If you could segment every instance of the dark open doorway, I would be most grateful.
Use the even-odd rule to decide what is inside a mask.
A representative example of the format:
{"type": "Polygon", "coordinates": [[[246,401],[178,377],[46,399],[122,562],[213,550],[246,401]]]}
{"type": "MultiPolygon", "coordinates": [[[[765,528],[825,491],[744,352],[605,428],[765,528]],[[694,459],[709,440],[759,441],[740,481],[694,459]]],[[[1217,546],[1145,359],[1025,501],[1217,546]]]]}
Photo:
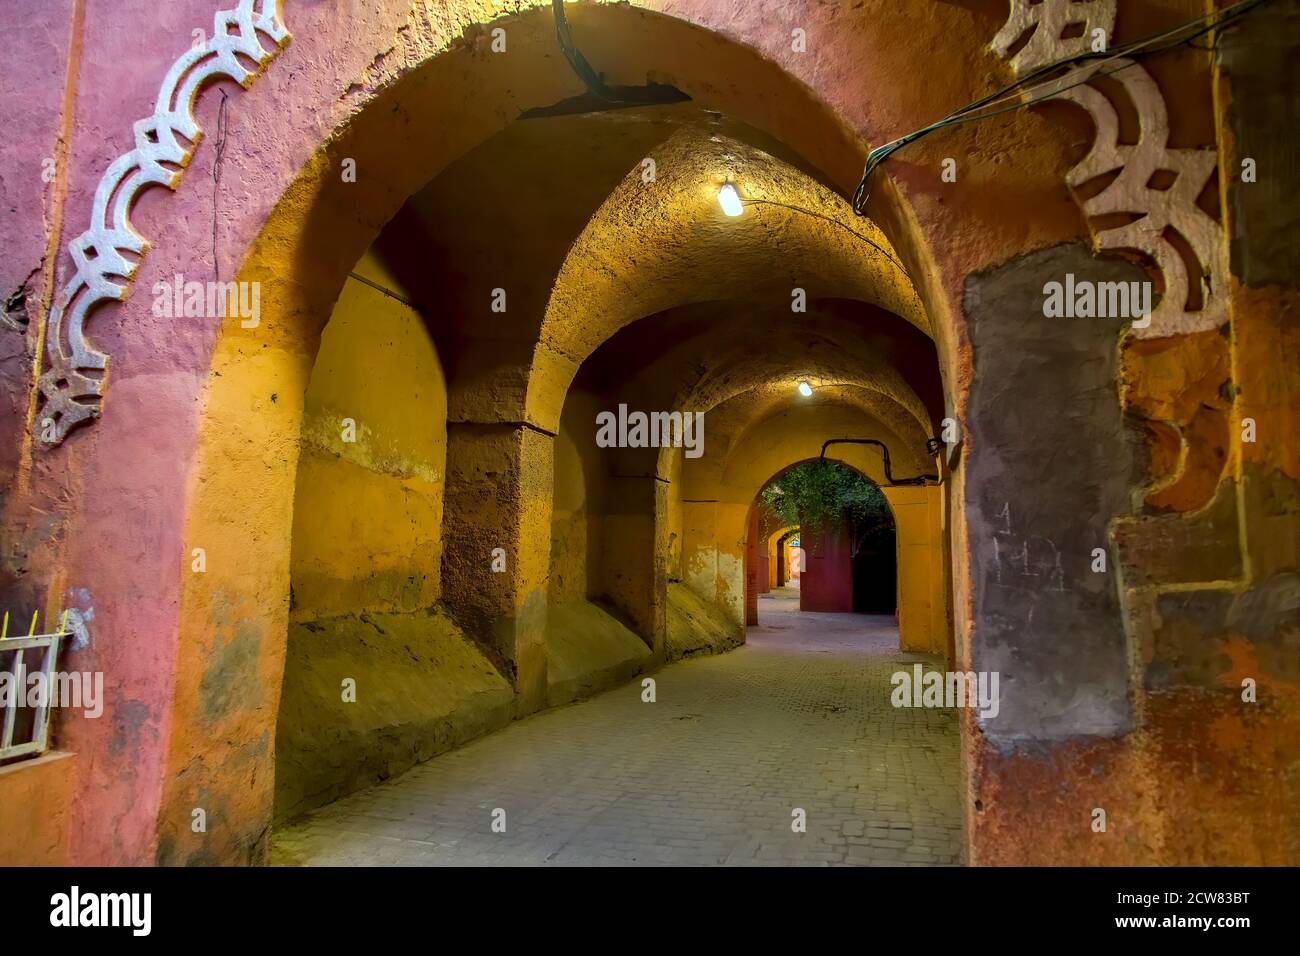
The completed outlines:
{"type": "Polygon", "coordinates": [[[852,557],[853,611],[857,613],[894,615],[897,608],[897,574],[896,531],[891,525],[863,536],[862,540],[854,543],[856,548],[852,557]]]}

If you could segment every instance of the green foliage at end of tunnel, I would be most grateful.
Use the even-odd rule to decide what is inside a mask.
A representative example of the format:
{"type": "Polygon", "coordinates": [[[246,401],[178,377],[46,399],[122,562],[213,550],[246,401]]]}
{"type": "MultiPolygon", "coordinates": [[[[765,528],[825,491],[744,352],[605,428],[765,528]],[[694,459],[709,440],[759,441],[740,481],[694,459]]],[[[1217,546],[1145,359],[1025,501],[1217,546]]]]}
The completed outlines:
{"type": "Polygon", "coordinates": [[[894,529],[892,513],[880,488],[855,470],[838,462],[819,459],[796,464],[778,475],[763,488],[760,495],[775,522],[774,527],[798,525],[805,534],[834,532],[847,526],[856,542],[894,529]]]}

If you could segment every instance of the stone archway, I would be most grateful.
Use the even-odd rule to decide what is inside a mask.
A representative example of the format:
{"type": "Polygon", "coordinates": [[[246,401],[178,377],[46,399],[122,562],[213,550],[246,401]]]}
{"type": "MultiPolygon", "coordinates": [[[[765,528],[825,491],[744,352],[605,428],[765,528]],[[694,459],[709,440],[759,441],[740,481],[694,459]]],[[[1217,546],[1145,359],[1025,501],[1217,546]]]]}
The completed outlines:
{"type": "Polygon", "coordinates": [[[766,543],[766,548],[768,556],[767,589],[771,590],[785,586],[788,569],[784,553],[787,541],[798,533],[797,525],[778,529],[770,535],[766,543]]]}
{"type": "MultiPolygon", "coordinates": [[[[899,541],[895,526],[894,509],[885,498],[888,521],[880,542],[875,535],[860,535],[847,526],[812,534],[796,525],[773,527],[761,491],[752,504],[746,539],[746,625],[761,622],[759,598],[785,583],[783,546],[786,539],[801,532],[812,576],[800,585],[800,610],[833,610],[843,612],[887,614],[899,618],[897,600],[900,589],[897,579],[899,541]],[[821,585],[816,578],[829,571],[834,580],[821,585]],[[806,583],[812,583],[815,597],[810,602],[806,583]]],[[[922,546],[941,552],[947,547],[935,528],[922,546]]],[[[804,462],[796,462],[770,477],[761,488],[780,484],[781,476],[804,462]]],[[[879,487],[854,467],[844,465],[879,491],[879,487]]],[[[939,593],[947,590],[945,583],[926,582],[939,593]]],[[[918,592],[910,581],[906,593],[913,600],[918,592]]],[[[913,613],[907,614],[911,625],[913,613]]],[[[916,574],[914,566],[907,571],[916,574]]]]}
{"type": "MultiPolygon", "coordinates": [[[[260,281],[265,291],[261,329],[228,329],[216,341],[185,540],[210,542],[208,577],[183,581],[181,625],[190,633],[213,636],[181,645],[168,766],[187,770],[168,777],[159,821],[161,859],[257,854],[264,838],[269,724],[282,664],[283,598],[287,556],[275,530],[287,523],[298,415],[319,328],[347,269],[383,220],[422,179],[486,131],[483,114],[462,113],[439,124],[399,127],[416,138],[396,153],[421,157],[398,174],[343,184],[335,175],[346,157],[364,169],[395,153],[385,134],[371,127],[385,115],[402,115],[407,98],[447,83],[494,85],[471,48],[459,47],[377,91],[375,100],[312,157],[252,245],[238,275],[241,281],[260,281]],[[235,665],[260,687],[259,700],[215,709],[203,696],[216,674],[235,665]],[[198,840],[181,825],[181,808],[193,804],[199,792],[222,817],[249,823],[198,840]],[[232,763],[221,740],[248,740],[232,763]],[[254,499],[232,508],[237,488],[257,488],[254,499]],[[239,560],[224,544],[243,543],[239,560]]],[[[515,666],[521,711],[542,705],[545,681],[533,637],[544,629],[544,565],[522,543],[544,537],[549,521],[549,490],[532,477],[549,473],[550,439],[545,430],[512,424],[520,415],[499,402],[484,406],[470,376],[450,389],[445,551],[467,563],[444,563],[444,584],[465,616],[490,621],[502,652],[515,666]],[[505,588],[484,591],[482,577],[468,565],[477,526],[503,525],[511,579],[505,588]],[[486,472],[511,475],[503,514],[482,493],[486,472]]],[[[528,104],[547,105],[571,90],[573,79],[537,60],[527,83],[528,104]]],[[[678,21],[647,19],[643,12],[607,10],[599,15],[660,24],[672,35],[678,21]]],[[[546,17],[526,14],[511,22],[544,34],[546,17]]],[[[768,65],[755,60],[753,70],[778,78],[768,65]]]]}
{"type": "MultiPolygon", "coordinates": [[[[238,106],[225,162],[234,202],[221,232],[223,274],[264,283],[266,314],[260,330],[198,325],[182,334],[150,316],[145,296],[103,307],[92,328],[115,363],[104,416],[51,453],[26,457],[21,504],[41,514],[40,528],[21,532],[51,603],[88,588],[98,624],[86,663],[115,675],[115,726],[69,721],[64,740],[93,764],[94,795],[78,798],[74,842],[84,859],[113,862],[258,860],[263,846],[288,559],[278,542],[288,524],[301,399],[321,325],[353,264],[385,221],[430,173],[527,110],[581,93],[555,56],[545,10],[490,22],[480,3],[449,5],[443,18],[394,0],[363,21],[346,21],[326,5],[289,11],[294,40],[238,106]],[[505,24],[518,61],[492,61],[490,27],[505,24]],[[199,803],[228,824],[201,839],[187,825],[199,803]],[[390,173],[345,184],[338,174],[345,160],[390,173]],[[206,578],[190,571],[193,550],[206,554],[206,578]],[[104,568],[103,541],[123,557],[104,568]]],[[[1241,487],[1246,461],[1283,473],[1279,453],[1242,449],[1225,423],[1244,408],[1266,416],[1270,400],[1217,395],[1220,368],[1237,368],[1237,345],[1208,332],[1126,352],[1117,368],[1114,332],[1053,340],[1009,323],[1007,302],[1030,308],[1046,276],[1089,270],[1106,280],[1140,275],[1122,266],[1100,268],[1080,241],[1089,233],[1061,182],[1073,159],[1069,135],[1039,112],[921,142],[874,189],[869,210],[907,268],[935,335],[947,391],[944,411],[963,428],[964,448],[941,519],[951,537],[958,660],[993,666],[1009,660],[1048,690],[1007,711],[999,727],[968,728],[970,791],[1001,800],[1007,820],[1053,780],[1049,759],[987,749],[986,737],[1011,752],[1025,739],[1116,767],[1109,796],[1138,816],[1161,819],[1145,768],[1163,759],[1179,714],[1201,688],[1190,670],[1168,699],[1149,698],[1133,649],[1152,652],[1151,675],[1179,638],[1149,623],[1195,617],[1181,602],[1194,585],[1228,617],[1254,585],[1243,548],[1252,547],[1265,574],[1285,565],[1266,549],[1241,487]],[[1091,662],[1083,674],[1045,632],[1015,639],[988,622],[1005,609],[1014,623],[1036,606],[1026,587],[998,576],[993,545],[1028,554],[1046,537],[1084,553],[1113,536],[1125,548],[1121,601],[1102,594],[1121,587],[1077,574],[1107,623],[1079,649],[1091,662]],[[1112,450],[1083,460],[1092,478],[1073,486],[1089,505],[1034,499],[1030,529],[991,491],[996,478],[1029,489],[1043,477],[1043,449],[1058,453],[1062,425],[1082,428],[1081,447],[1112,450]],[[1129,460],[1114,381],[1129,372],[1124,402],[1163,423],[1153,476],[1129,460]],[[1057,380],[1015,363],[1008,336],[1027,354],[1042,346],[1080,375],[1067,383],[1096,402],[1074,413],[1057,380]],[[1201,369],[1205,401],[1185,410],[1153,382],[1171,355],[1201,369]],[[1176,542],[1212,536],[1213,568],[1185,566],[1176,542]],[[962,190],[945,190],[937,173],[947,154],[963,155],[962,190]],[[1151,745],[1128,734],[1149,703],[1159,712],[1151,745]],[[1126,515],[1137,490],[1169,513],[1126,515]],[[1089,517],[1082,525],[1036,521],[1071,507],[1089,517]],[[1006,434],[998,422],[1030,404],[1039,411],[1006,434]],[[994,167],[1011,150],[1017,157],[1014,186],[994,167]],[[1031,403],[997,385],[1018,379],[1031,403]]],[[[996,5],[902,3],[849,23],[827,10],[805,10],[807,35],[826,46],[816,63],[789,49],[787,25],[766,23],[758,10],[721,15],[707,2],[686,2],[670,17],[627,6],[573,9],[575,29],[592,59],[629,84],[653,75],[795,147],[838,193],[852,192],[864,150],[978,95],[970,77],[997,74],[1000,60],[980,47],[1000,24],[996,5]],[[936,49],[951,53],[923,84],[901,88],[896,79],[936,49]]],[[[528,675],[541,565],[523,544],[545,530],[549,490],[529,476],[550,473],[549,435],[528,409],[529,379],[511,381],[509,396],[493,395],[487,374],[465,377],[449,398],[456,466],[449,510],[471,527],[485,472],[508,476],[508,548],[517,571],[504,593],[484,593],[468,570],[460,581],[465,613],[501,618],[501,641],[528,675]]],[[[194,221],[207,221],[207,193],[189,184],[213,174],[213,151],[201,148],[172,203],[140,203],[154,251],[132,268],[142,289],[179,272],[207,272],[215,265],[193,248],[194,221]]],[[[120,88],[106,58],[86,65],[81,118],[117,115],[119,101],[149,103],[157,89],[120,88]]],[[[1039,850],[997,840],[1000,825],[991,813],[971,833],[1008,859],[1033,858],[1039,850]]],[[[74,182],[91,183],[122,143],[86,148],[74,182]]],[[[1052,803],[1053,848],[1074,848],[1072,805],[1052,803]]],[[[1265,383],[1269,333],[1247,341],[1247,374],[1265,383]]],[[[1062,3],[1015,4],[1012,20],[1021,27],[1062,3]]],[[[214,130],[217,106],[211,96],[197,105],[201,127],[214,130]]],[[[1124,858],[1125,851],[1087,846],[1088,859],[1124,858]]],[[[91,202],[84,187],[68,207],[74,220],[91,202]]],[[[172,52],[158,50],[155,77],[164,74],[172,52]]]]}
{"type": "MultiPolygon", "coordinates": [[[[753,618],[756,607],[747,597],[745,568],[756,496],[773,475],[800,461],[818,458],[826,441],[852,436],[878,439],[891,448],[897,476],[921,474],[934,463],[926,458],[923,443],[905,441],[860,406],[833,401],[827,404],[779,406],[745,429],[721,461],[708,466],[708,456],[682,470],[683,524],[687,531],[682,544],[686,579],[697,593],[715,595],[736,627],[753,618]]],[[[862,445],[831,445],[826,457],[850,466],[883,489],[898,527],[899,618],[904,649],[949,656],[947,560],[949,546],[943,520],[946,487],[890,487],[879,451],[862,445]]]]}
{"type": "MultiPolygon", "coordinates": [[[[947,625],[949,588],[943,570],[948,548],[939,518],[941,499],[938,487],[889,487],[881,473],[878,458],[859,450],[844,451],[843,446],[827,455],[827,459],[849,467],[882,490],[894,521],[897,577],[897,611],[901,649],[945,656],[949,654],[947,625]]],[[[816,460],[804,450],[816,443],[817,431],[809,438],[807,422],[792,424],[778,421],[755,436],[763,448],[753,467],[740,487],[753,489],[744,513],[744,530],[741,543],[747,570],[762,556],[756,541],[762,534],[757,505],[760,490],[798,462],[816,460]],[[767,474],[767,479],[755,479],[756,474],[767,474]]],[[[759,623],[758,595],[747,574],[743,588],[746,625],[759,623]]],[[[722,520],[719,541],[734,521],[735,507],[718,511],[722,520]]],[[[870,426],[861,420],[857,426],[864,431],[870,426]]]]}

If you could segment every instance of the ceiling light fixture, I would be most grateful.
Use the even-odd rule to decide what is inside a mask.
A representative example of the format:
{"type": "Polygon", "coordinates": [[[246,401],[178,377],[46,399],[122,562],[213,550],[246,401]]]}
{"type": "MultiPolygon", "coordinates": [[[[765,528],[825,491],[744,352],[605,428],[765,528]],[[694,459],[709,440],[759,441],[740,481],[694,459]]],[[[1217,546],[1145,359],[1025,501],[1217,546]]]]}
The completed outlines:
{"type": "Polygon", "coordinates": [[[720,187],[718,194],[719,204],[724,214],[730,217],[739,217],[743,212],[743,203],[733,183],[727,182],[720,187]]]}
{"type": "Polygon", "coordinates": [[[801,381],[798,386],[798,390],[801,395],[805,397],[810,397],[813,392],[812,387],[805,381],[801,381]]]}

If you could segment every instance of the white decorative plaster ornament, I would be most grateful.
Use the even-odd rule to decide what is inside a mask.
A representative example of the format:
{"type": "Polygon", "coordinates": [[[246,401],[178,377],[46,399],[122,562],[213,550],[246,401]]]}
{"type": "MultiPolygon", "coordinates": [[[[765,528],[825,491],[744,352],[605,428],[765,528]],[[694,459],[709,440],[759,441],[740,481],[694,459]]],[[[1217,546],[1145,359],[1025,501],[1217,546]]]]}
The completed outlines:
{"type": "Polygon", "coordinates": [[[1091,0],[1087,2],[1072,0],[1045,0],[1035,3],[1030,0],[1012,0],[1009,18],[991,42],[992,50],[1006,60],[1011,48],[1029,32],[1028,40],[1010,59],[1010,65],[1017,76],[1023,76],[1038,68],[1091,50],[1095,30],[1102,29],[1108,44],[1112,34],[1116,15],[1116,0],[1091,0]]]}
{"type": "Polygon", "coordinates": [[[1139,65],[1127,60],[1112,61],[1105,69],[1120,83],[1135,108],[1141,128],[1136,145],[1119,143],[1119,120],[1114,106],[1099,90],[1086,84],[1073,87],[1056,97],[1074,102],[1089,112],[1097,129],[1092,149],[1067,175],[1067,182],[1075,188],[1099,176],[1118,170],[1118,175],[1100,193],[1080,203],[1089,219],[1116,214],[1140,214],[1140,218],[1122,226],[1093,230],[1096,248],[1109,251],[1134,250],[1154,261],[1164,280],[1163,294],[1148,326],[1132,328],[1137,338],[1158,338],[1218,329],[1228,320],[1221,226],[1197,205],[1197,199],[1216,168],[1217,156],[1213,149],[1168,149],[1169,126],[1165,102],[1152,76],[1139,65]],[[1167,235],[1169,228],[1181,236],[1191,251],[1198,271],[1189,275],[1188,264],[1167,235]],[[1173,175],[1172,181],[1158,189],[1148,184],[1173,175]]]}
{"type": "MultiPolygon", "coordinates": [[[[1067,174],[1067,183],[1076,188],[1106,173],[1119,173],[1100,193],[1080,203],[1088,220],[1119,214],[1138,217],[1125,225],[1092,229],[1096,249],[1135,252],[1155,264],[1165,281],[1162,296],[1146,327],[1133,326],[1132,334],[1140,338],[1160,338],[1215,329],[1227,322],[1225,248],[1221,226],[1198,206],[1197,200],[1218,163],[1215,149],[1170,149],[1167,107],[1154,78],[1139,64],[1125,57],[1087,62],[1054,83],[1063,91],[1048,98],[1071,101],[1090,113],[1096,132],[1089,154],[1067,174]],[[1119,119],[1114,105],[1099,89],[1083,81],[1100,72],[1123,87],[1141,126],[1136,145],[1119,143],[1119,119]],[[1195,273],[1189,274],[1188,263],[1168,236],[1170,230],[1182,237],[1194,260],[1195,273]]],[[[992,49],[1005,58],[1011,47],[1033,27],[1029,40],[1009,61],[1018,76],[1092,50],[1092,30],[1105,29],[1108,44],[1115,19],[1115,0],[1047,0],[1033,5],[1027,0],[1012,0],[1011,16],[992,42],[992,49]]]]}
{"type": "Polygon", "coordinates": [[[83,331],[90,312],[104,301],[123,300],[149,243],[133,229],[128,217],[134,200],[143,190],[155,185],[175,189],[203,134],[192,112],[197,95],[210,80],[228,77],[246,88],[291,37],[279,18],[279,0],[240,0],[235,9],[216,13],[212,38],[177,58],[162,82],[153,115],[134,124],[135,148],[115,160],[102,176],[95,193],[90,228],[68,244],[77,269],[52,306],[46,325],[47,368],[38,380],[42,403],[35,422],[36,437],[50,444],[61,442],[71,428],[99,416],[109,357],[91,346],[83,331]],[[274,44],[268,51],[257,34],[262,33],[274,44]],[[256,65],[247,69],[241,56],[256,65]]]}

